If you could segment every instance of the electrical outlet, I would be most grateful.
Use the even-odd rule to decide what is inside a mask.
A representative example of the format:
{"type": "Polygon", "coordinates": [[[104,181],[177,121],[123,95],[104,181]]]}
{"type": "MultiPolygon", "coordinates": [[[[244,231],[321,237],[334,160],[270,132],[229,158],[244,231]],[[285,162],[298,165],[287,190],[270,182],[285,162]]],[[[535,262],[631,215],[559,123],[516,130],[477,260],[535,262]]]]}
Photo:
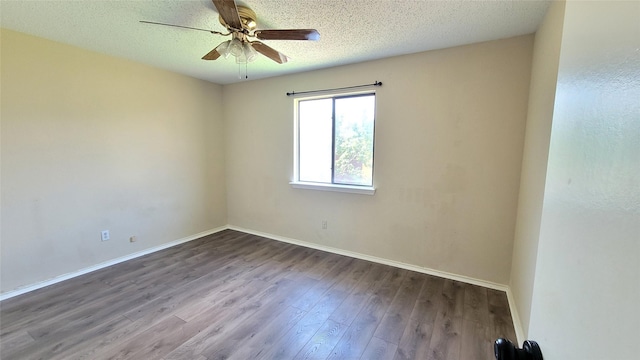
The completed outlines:
{"type": "Polygon", "coordinates": [[[110,239],[110,235],[109,230],[103,230],[101,233],[101,239],[102,241],[106,241],[110,239]]]}
{"type": "Polygon", "coordinates": [[[327,229],[327,220],[323,220],[322,223],[322,229],[327,229]]]}
{"type": "Polygon", "coordinates": [[[131,243],[135,242],[137,240],[136,236],[131,236],[129,240],[130,240],[131,243]]]}

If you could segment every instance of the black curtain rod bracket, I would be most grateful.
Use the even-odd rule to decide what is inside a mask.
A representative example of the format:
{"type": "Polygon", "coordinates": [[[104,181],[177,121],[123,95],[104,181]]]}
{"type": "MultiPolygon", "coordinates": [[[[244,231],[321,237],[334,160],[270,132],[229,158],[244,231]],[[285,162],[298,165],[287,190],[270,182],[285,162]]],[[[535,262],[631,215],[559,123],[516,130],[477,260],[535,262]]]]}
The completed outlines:
{"type": "Polygon", "coordinates": [[[313,90],[309,91],[297,92],[294,91],[285,93],[287,96],[291,96],[301,94],[307,94],[314,93],[331,91],[344,90],[357,88],[373,86],[382,86],[382,82],[376,81],[374,83],[370,84],[366,84],[347,87],[328,89],[313,90]]]}

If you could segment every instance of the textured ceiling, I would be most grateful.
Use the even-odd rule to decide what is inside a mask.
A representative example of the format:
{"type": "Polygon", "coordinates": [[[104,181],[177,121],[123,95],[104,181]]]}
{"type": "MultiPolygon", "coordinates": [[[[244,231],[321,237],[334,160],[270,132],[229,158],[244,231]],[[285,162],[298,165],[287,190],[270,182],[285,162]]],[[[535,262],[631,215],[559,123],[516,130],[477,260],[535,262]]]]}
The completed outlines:
{"type": "MultiPolygon", "coordinates": [[[[248,0],[239,2],[252,8],[258,15],[258,29],[293,28],[316,28],[321,34],[320,41],[263,41],[293,59],[288,63],[280,65],[262,56],[247,66],[249,80],[335,66],[405,54],[521,35],[535,32],[545,13],[550,1],[508,0],[497,1],[359,0],[248,0]]],[[[146,24],[141,24],[139,19],[223,31],[211,0],[171,1],[146,0],[116,1],[87,0],[83,1],[1,1],[0,3],[0,26],[9,29],[136,61],[220,84],[226,84],[245,80],[239,78],[239,67],[231,58],[205,62],[201,57],[227,38],[205,32],[146,24]]]]}

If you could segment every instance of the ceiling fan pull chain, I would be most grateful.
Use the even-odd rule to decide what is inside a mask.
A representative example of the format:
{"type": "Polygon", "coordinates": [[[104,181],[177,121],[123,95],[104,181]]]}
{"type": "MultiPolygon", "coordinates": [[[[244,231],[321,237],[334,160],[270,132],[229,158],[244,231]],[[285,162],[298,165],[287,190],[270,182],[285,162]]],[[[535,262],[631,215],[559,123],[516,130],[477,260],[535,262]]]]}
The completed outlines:
{"type": "MultiPolygon", "coordinates": [[[[242,63],[239,63],[238,66],[238,78],[241,79],[242,79],[242,63]]],[[[247,79],[248,79],[248,65],[245,61],[244,66],[245,64],[245,69],[244,78],[247,79]]]]}

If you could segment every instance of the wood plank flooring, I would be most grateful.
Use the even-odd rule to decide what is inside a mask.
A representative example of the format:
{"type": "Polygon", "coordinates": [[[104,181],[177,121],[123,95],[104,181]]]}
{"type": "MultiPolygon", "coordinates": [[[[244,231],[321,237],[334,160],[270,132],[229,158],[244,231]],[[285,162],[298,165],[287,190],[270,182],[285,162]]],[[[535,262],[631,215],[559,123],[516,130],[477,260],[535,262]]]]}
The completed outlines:
{"type": "Polygon", "coordinates": [[[199,360],[232,359],[372,359],[493,360],[492,343],[498,336],[516,340],[506,297],[503,292],[271,240],[231,230],[225,231],[103,269],[4,301],[0,303],[0,359],[180,359],[199,360]]]}

